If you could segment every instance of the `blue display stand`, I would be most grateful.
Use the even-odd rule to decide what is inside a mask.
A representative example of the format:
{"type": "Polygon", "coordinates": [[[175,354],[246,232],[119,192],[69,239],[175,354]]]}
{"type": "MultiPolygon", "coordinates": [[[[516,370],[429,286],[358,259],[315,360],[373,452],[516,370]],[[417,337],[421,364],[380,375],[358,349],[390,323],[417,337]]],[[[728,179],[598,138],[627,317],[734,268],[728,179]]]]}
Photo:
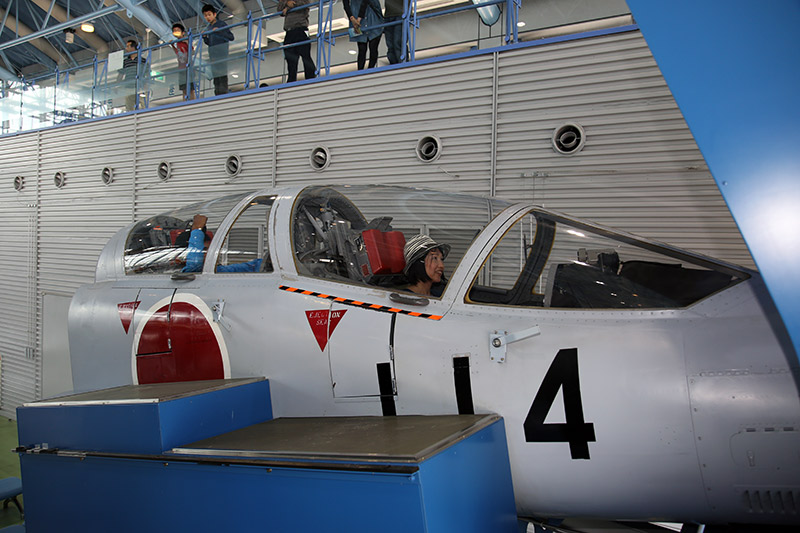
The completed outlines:
{"type": "Polygon", "coordinates": [[[237,429],[272,418],[269,382],[263,378],[244,378],[238,379],[144,385],[132,385],[73,395],[27,404],[17,409],[19,445],[26,447],[43,446],[48,448],[114,452],[159,454],[178,445],[237,429]]]}
{"type": "Polygon", "coordinates": [[[160,416],[143,417],[138,408],[119,409],[124,403],[95,404],[90,423],[73,412],[81,406],[61,401],[61,405],[27,406],[18,410],[21,442],[27,449],[20,452],[26,507],[26,527],[30,533],[58,531],[178,532],[257,531],[296,532],[336,531],[427,532],[517,532],[517,524],[503,419],[496,415],[419,416],[282,419],[259,421],[232,431],[219,412],[239,419],[240,406],[249,417],[252,400],[243,390],[265,386],[263,380],[187,395],[189,413],[199,404],[211,409],[214,415],[200,423],[204,432],[220,426],[215,435],[172,445],[175,439],[194,430],[189,425],[178,415],[164,415],[170,407],[159,405],[160,416]],[[126,437],[136,439],[134,447],[120,438],[112,439],[96,421],[105,422],[115,415],[113,428],[131,428],[126,437]],[[55,420],[64,416],[83,424],[84,432],[55,420]],[[157,442],[168,445],[157,451],[138,451],[157,442]],[[65,442],[81,442],[83,447],[66,449],[65,442]],[[216,394],[229,389],[239,393],[216,394]]]}

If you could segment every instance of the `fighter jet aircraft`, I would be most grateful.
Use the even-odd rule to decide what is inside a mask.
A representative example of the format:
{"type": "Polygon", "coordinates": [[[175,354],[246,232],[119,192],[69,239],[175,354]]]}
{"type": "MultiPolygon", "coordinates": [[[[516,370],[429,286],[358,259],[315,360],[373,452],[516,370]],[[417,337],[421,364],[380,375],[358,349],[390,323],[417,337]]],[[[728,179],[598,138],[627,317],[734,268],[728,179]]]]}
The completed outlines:
{"type": "Polygon", "coordinates": [[[70,307],[69,332],[75,390],[86,390],[127,384],[264,375],[270,379],[275,417],[481,413],[494,412],[504,416],[518,513],[522,517],[580,517],[708,523],[800,524],[800,407],[795,356],[757,272],[526,204],[418,189],[372,186],[295,186],[220,198],[149,218],[120,230],[104,248],[97,265],[96,282],[79,288],[70,307]],[[428,281],[423,290],[409,280],[412,269],[428,281]]]}

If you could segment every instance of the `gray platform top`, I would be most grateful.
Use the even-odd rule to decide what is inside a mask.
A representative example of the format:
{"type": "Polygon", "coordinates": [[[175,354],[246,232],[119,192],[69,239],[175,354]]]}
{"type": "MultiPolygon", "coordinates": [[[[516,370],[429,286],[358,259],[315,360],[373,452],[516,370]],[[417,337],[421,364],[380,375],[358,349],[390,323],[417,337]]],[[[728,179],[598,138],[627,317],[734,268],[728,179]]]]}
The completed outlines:
{"type": "Polygon", "coordinates": [[[196,455],[220,457],[302,459],[407,462],[419,462],[492,424],[501,418],[497,415],[442,415],[438,416],[388,416],[301,418],[279,418],[173,449],[172,453],[180,455],[196,455]]]}
{"type": "Polygon", "coordinates": [[[53,398],[25,404],[25,407],[50,406],[124,404],[143,403],[155,403],[173,400],[264,380],[263,376],[253,378],[243,378],[197,381],[136,385],[129,385],[53,398]]]}

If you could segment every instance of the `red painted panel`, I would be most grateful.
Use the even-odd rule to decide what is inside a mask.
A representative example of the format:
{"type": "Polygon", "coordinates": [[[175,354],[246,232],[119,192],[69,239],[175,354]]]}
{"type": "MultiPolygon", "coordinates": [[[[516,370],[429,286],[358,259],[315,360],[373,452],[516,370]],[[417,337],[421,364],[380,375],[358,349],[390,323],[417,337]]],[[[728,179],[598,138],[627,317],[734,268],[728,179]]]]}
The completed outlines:
{"type": "Polygon", "coordinates": [[[152,354],[161,354],[170,352],[168,331],[169,323],[169,305],[166,305],[154,313],[149,319],[142,331],[137,348],[137,356],[152,354]]]}
{"type": "Polygon", "coordinates": [[[184,302],[173,302],[169,320],[166,316],[170,306],[164,306],[152,315],[142,331],[136,357],[138,379],[140,384],[180,381],[219,379],[225,377],[221,351],[211,326],[202,313],[194,305],[184,302]]]}
{"type": "Polygon", "coordinates": [[[212,328],[200,310],[191,304],[184,302],[173,303],[170,330],[173,354],[175,358],[178,371],[178,381],[213,379],[223,379],[224,371],[221,352],[212,328]]]}

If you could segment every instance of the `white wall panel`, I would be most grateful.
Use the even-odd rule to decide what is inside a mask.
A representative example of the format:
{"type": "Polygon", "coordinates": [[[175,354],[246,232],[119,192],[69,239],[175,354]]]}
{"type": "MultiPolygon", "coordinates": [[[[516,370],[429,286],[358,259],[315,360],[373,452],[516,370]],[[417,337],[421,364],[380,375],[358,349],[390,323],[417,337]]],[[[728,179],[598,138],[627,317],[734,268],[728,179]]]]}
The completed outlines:
{"type": "Polygon", "coordinates": [[[309,181],[345,183],[385,183],[424,186],[440,189],[488,193],[490,176],[493,81],[493,56],[485,55],[466,59],[379,73],[369,76],[369,83],[357,77],[283,90],[279,95],[278,141],[278,182],[283,184],[309,181]],[[443,144],[442,156],[433,163],[421,163],[414,154],[418,141],[425,135],[436,135],[443,144]],[[331,165],[324,171],[312,172],[309,162],[310,151],[317,145],[327,146],[331,154],[331,165]]]}
{"type": "Polygon", "coordinates": [[[136,219],[174,208],[191,202],[268,186],[272,183],[272,161],[274,94],[269,92],[161,110],[136,116],[136,219]],[[225,172],[225,162],[228,156],[238,154],[243,160],[242,172],[237,178],[230,178],[225,172]],[[164,160],[172,165],[172,176],[166,183],[157,176],[157,167],[164,160]]]}
{"type": "Polygon", "coordinates": [[[105,243],[118,229],[131,221],[134,133],[129,120],[110,120],[100,122],[47,130],[41,133],[39,226],[39,291],[72,292],[81,284],[93,281],[97,258],[105,243]],[[105,185],[100,178],[104,167],[114,168],[115,180],[109,185],[105,185]],[[66,177],[66,185],[59,189],[54,184],[55,172],[63,172],[66,177]]]}
{"type": "Polygon", "coordinates": [[[624,33],[524,49],[499,55],[497,183],[498,197],[526,198],[549,207],[748,266],[754,266],[748,251],[668,88],[639,31],[624,33]],[[567,156],[556,153],[550,142],[555,129],[565,122],[574,122],[585,128],[586,144],[579,153],[567,156]]]}
{"type": "Polygon", "coordinates": [[[36,376],[36,242],[38,133],[8,138],[1,144],[2,164],[0,171],[0,186],[4,192],[0,196],[0,295],[0,366],[0,415],[15,418],[15,406],[35,398],[37,385],[36,376]],[[12,186],[15,175],[25,177],[25,188],[17,193],[12,186]]]}

